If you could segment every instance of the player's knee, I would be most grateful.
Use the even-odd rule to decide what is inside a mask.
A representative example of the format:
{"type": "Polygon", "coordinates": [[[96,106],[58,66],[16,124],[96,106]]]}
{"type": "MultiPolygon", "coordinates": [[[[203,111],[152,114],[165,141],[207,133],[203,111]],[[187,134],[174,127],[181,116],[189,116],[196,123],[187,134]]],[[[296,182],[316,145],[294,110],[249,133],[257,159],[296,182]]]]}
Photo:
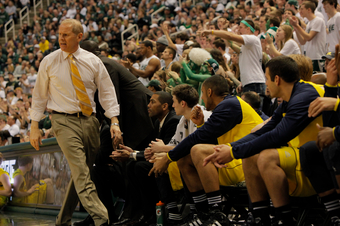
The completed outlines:
{"type": "Polygon", "coordinates": [[[278,167],[279,165],[279,157],[278,153],[276,149],[269,149],[262,151],[259,155],[258,160],[257,158],[257,163],[259,171],[264,171],[273,167],[278,167]]]}

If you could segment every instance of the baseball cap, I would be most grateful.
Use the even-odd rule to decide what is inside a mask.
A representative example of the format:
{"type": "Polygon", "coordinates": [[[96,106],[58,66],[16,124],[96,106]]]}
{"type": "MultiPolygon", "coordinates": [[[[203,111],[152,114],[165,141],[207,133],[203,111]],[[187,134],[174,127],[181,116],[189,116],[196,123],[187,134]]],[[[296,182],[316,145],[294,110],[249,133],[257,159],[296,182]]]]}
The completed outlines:
{"type": "Polygon", "coordinates": [[[330,60],[334,58],[335,56],[335,52],[329,52],[324,56],[322,56],[322,59],[330,59],[330,60]]]}
{"type": "Polygon", "coordinates": [[[52,39],[56,39],[56,37],[57,36],[53,35],[49,38],[52,39]]]}
{"type": "Polygon", "coordinates": [[[168,42],[164,34],[163,36],[158,38],[156,42],[156,43],[160,43],[164,45],[168,46],[168,42]]]}
{"type": "Polygon", "coordinates": [[[219,69],[219,65],[217,61],[215,59],[211,58],[209,59],[204,63],[207,64],[212,67],[214,74],[216,74],[216,73],[219,69]]]}
{"type": "Polygon", "coordinates": [[[170,7],[166,6],[164,10],[171,10],[170,7]]]}
{"type": "Polygon", "coordinates": [[[189,40],[184,43],[184,44],[190,47],[193,43],[194,45],[194,42],[189,40]]]}
{"type": "Polygon", "coordinates": [[[149,86],[153,87],[158,91],[160,91],[161,90],[160,83],[158,80],[154,79],[155,80],[151,80],[147,86],[148,88],[149,86]]]}
{"type": "Polygon", "coordinates": [[[39,44],[35,44],[34,47],[35,48],[40,48],[39,44]]]}
{"type": "Polygon", "coordinates": [[[174,11],[177,12],[177,11],[181,11],[181,7],[176,7],[174,11]]]}
{"type": "Polygon", "coordinates": [[[298,4],[297,0],[289,0],[288,3],[290,5],[292,5],[296,7],[294,8],[298,8],[298,4]]]}

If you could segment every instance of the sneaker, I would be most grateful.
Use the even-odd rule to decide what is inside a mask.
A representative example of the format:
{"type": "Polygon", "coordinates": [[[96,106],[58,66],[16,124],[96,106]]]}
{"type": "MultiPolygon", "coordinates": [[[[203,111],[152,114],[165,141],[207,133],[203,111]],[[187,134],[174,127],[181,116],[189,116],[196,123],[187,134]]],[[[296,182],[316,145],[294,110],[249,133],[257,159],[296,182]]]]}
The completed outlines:
{"type": "Polygon", "coordinates": [[[229,226],[229,220],[227,216],[219,210],[212,210],[209,212],[210,218],[206,221],[204,222],[202,226],[229,226]]]}
{"type": "Polygon", "coordinates": [[[336,216],[333,216],[331,219],[330,225],[333,226],[340,226],[340,218],[336,216]]]}
{"type": "Polygon", "coordinates": [[[187,218],[185,220],[186,225],[189,226],[198,226],[202,225],[208,220],[209,220],[210,215],[208,214],[210,213],[198,212],[197,214],[193,214],[187,218]]]}

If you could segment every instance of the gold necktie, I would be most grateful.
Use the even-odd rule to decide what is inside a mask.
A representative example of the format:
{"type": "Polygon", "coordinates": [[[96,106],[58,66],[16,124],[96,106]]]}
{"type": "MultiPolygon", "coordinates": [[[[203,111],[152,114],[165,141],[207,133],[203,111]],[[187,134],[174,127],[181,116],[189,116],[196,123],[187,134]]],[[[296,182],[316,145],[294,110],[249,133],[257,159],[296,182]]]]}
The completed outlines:
{"type": "Polygon", "coordinates": [[[75,88],[76,94],[78,98],[80,103],[80,107],[82,112],[85,116],[89,116],[91,115],[93,111],[90,100],[86,91],[84,84],[80,75],[72,54],[69,54],[71,69],[71,75],[73,84],[75,88]]]}

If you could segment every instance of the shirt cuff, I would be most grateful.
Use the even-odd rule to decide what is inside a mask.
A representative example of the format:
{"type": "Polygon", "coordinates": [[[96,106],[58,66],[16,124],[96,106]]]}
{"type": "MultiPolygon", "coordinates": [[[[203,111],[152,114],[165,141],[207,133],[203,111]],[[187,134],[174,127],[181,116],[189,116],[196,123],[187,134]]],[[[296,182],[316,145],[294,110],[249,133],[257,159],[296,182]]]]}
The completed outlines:
{"type": "Polygon", "coordinates": [[[340,101],[340,98],[337,98],[337,101],[334,107],[334,111],[337,111],[340,101]]]}
{"type": "Polygon", "coordinates": [[[326,82],[325,86],[329,87],[333,87],[334,88],[338,86],[336,85],[330,85],[330,84],[326,82]]]}
{"type": "Polygon", "coordinates": [[[230,146],[230,153],[232,158],[235,159],[233,152],[232,147],[230,143],[225,144],[229,146],[230,146]]]}
{"type": "Polygon", "coordinates": [[[204,123],[200,125],[197,125],[197,128],[199,128],[203,126],[204,124],[204,123]]]}
{"type": "Polygon", "coordinates": [[[139,153],[139,151],[135,151],[131,153],[130,154],[129,158],[135,160],[133,161],[137,161],[137,153],[139,153]]]}
{"type": "Polygon", "coordinates": [[[46,117],[47,116],[43,113],[39,113],[31,108],[30,111],[30,116],[32,121],[36,121],[38,122],[46,117]]]}
{"type": "Polygon", "coordinates": [[[106,113],[104,113],[107,118],[111,119],[112,117],[119,116],[120,114],[120,107],[121,106],[117,105],[113,107],[112,107],[109,109],[104,112],[106,113]]]}
{"type": "Polygon", "coordinates": [[[172,162],[174,161],[170,158],[169,153],[168,151],[167,155],[168,159],[172,162]]]}

